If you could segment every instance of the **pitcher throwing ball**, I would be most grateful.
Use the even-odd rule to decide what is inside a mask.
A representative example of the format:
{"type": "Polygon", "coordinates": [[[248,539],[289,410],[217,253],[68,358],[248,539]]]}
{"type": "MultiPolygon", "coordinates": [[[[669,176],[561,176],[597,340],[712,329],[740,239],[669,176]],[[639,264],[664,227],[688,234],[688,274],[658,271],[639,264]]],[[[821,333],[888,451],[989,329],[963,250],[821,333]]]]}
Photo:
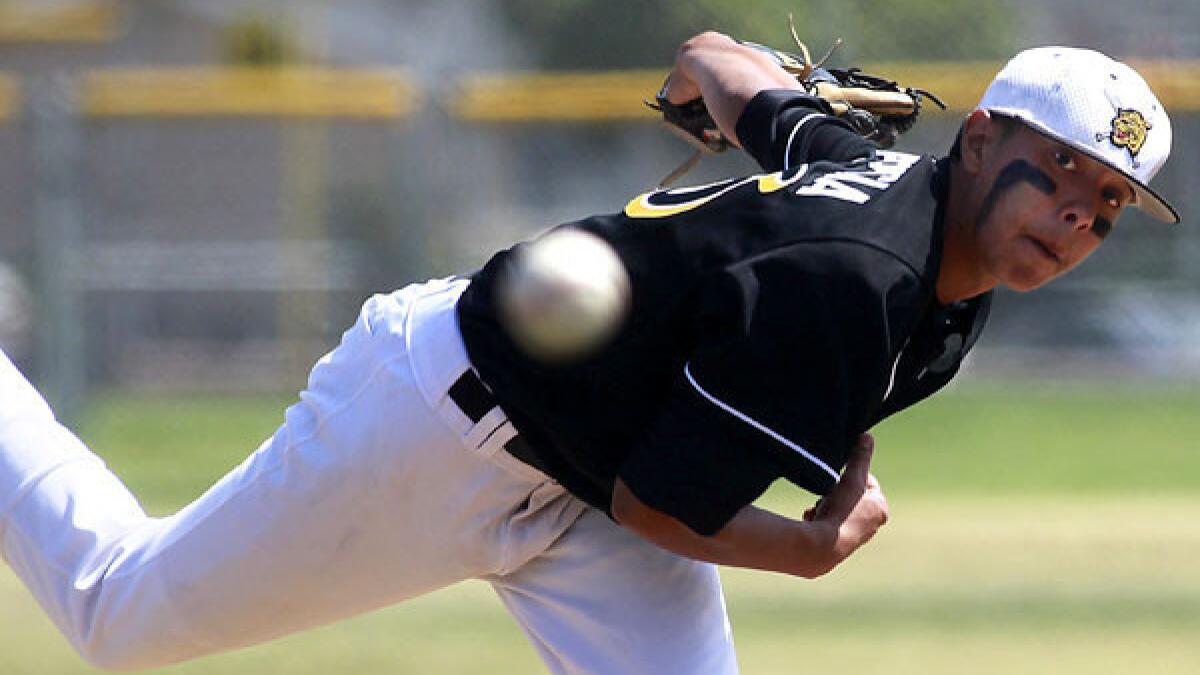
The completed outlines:
{"type": "Polygon", "coordinates": [[[570,224],[610,246],[628,279],[621,319],[573,358],[545,359],[513,336],[520,332],[497,291],[524,247],[498,254],[471,278],[434,281],[370,299],[340,345],[318,363],[280,429],[241,465],[194,502],[170,518],[148,518],[119,480],[68,431],[6,358],[0,358],[0,539],[5,558],[78,651],[91,662],[113,668],[153,667],[248,645],[397,602],[473,577],[490,582],[553,673],[733,673],[738,668],[715,565],[747,567],[812,578],[831,570],[871,538],[887,519],[887,503],[870,470],[872,425],[934,393],[952,378],[983,327],[994,286],[1032,290],[1076,267],[1103,242],[1123,208],[1134,205],[1172,223],[1178,216],[1147,184],[1167,158],[1172,136],[1167,114],[1137,72],[1096,52],[1056,47],[1028,50],[1007,63],[965,122],[950,156],[939,158],[881,150],[846,109],[788,71],[772,52],[708,32],[684,43],[659,101],[671,121],[746,150],[765,173],[636,197],[619,212],[570,224]],[[822,498],[802,518],[789,518],[751,505],[772,482],[782,478],[822,498]]]}

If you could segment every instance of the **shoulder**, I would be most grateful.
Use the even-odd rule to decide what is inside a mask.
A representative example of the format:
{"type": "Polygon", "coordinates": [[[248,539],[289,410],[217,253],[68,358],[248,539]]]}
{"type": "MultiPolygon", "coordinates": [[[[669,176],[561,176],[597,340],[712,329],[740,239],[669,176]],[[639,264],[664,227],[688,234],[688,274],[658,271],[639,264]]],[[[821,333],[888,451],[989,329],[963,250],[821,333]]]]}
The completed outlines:
{"type": "Polygon", "coordinates": [[[797,196],[815,200],[828,206],[824,211],[829,217],[823,219],[818,233],[845,238],[894,258],[927,283],[934,283],[940,263],[942,198],[937,160],[931,156],[879,150],[874,156],[849,163],[817,163],[808,168],[808,175],[794,191],[797,196]]]}
{"type": "Polygon", "coordinates": [[[903,260],[883,248],[850,237],[792,242],[729,265],[712,279],[704,293],[703,317],[713,339],[720,334],[748,345],[743,358],[769,371],[773,362],[788,362],[818,354],[851,356],[863,363],[887,358],[892,349],[891,340],[893,319],[919,306],[925,293],[919,278],[903,260]]]}
{"type": "Polygon", "coordinates": [[[912,273],[911,267],[886,245],[858,236],[858,232],[830,232],[824,236],[791,242],[741,262],[737,266],[761,266],[765,263],[775,263],[793,274],[827,282],[843,288],[880,289],[912,273]]]}
{"type": "Polygon", "coordinates": [[[791,296],[806,287],[818,294],[837,289],[840,298],[858,301],[868,297],[881,297],[896,287],[920,281],[920,272],[885,239],[867,236],[857,229],[832,229],[784,244],[740,261],[730,266],[732,274],[751,271],[758,276],[776,280],[791,296]]]}

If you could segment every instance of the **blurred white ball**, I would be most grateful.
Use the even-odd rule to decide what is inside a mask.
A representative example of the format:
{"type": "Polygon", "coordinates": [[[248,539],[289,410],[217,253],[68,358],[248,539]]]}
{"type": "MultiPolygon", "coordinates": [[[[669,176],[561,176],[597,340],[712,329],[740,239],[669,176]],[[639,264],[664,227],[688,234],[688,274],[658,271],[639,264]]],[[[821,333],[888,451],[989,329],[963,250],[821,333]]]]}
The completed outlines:
{"type": "Polygon", "coordinates": [[[599,237],[576,228],[560,228],[552,231],[519,250],[499,281],[498,290],[502,318],[512,337],[530,356],[545,361],[558,362],[586,357],[616,332],[628,311],[630,300],[630,282],[627,271],[612,247],[599,237]]]}

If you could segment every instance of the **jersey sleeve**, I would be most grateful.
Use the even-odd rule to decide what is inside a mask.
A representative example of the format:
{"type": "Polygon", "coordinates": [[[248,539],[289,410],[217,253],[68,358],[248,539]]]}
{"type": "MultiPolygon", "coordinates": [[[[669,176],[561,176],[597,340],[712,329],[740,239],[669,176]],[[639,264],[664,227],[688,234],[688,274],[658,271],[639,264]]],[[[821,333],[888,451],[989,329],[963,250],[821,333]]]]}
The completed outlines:
{"type": "Polygon", "coordinates": [[[776,89],[759,92],[747,105],[736,123],[735,132],[745,151],[752,156],[765,171],[773,172],[788,169],[801,164],[823,160],[842,162],[869,156],[879,147],[855,132],[844,122],[833,116],[827,103],[817,98],[795,90],[776,89]]]}
{"type": "Polygon", "coordinates": [[[853,242],[791,245],[721,271],[703,293],[699,343],[675,383],[670,399],[650,434],[635,446],[618,473],[634,494],[650,506],[674,516],[699,534],[714,534],[780,476],[817,494],[825,494],[836,482],[852,445],[888,382],[887,294],[860,271],[890,264],[883,254],[853,242]]]}

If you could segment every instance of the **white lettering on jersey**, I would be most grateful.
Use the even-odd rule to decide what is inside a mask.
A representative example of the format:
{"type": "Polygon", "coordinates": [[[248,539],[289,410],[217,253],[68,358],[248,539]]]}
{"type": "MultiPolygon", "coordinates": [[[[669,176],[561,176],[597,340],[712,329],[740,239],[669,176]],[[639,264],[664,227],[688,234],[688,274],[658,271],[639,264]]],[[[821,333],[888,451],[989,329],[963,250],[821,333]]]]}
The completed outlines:
{"type": "Polygon", "coordinates": [[[878,159],[867,163],[865,167],[854,170],[846,170],[829,173],[818,177],[812,184],[800,187],[794,193],[799,196],[809,196],[833,198],[858,204],[863,204],[870,200],[873,194],[853,186],[857,185],[874,190],[882,191],[894,183],[915,164],[922,158],[916,155],[881,150],[877,152],[878,159]]]}

